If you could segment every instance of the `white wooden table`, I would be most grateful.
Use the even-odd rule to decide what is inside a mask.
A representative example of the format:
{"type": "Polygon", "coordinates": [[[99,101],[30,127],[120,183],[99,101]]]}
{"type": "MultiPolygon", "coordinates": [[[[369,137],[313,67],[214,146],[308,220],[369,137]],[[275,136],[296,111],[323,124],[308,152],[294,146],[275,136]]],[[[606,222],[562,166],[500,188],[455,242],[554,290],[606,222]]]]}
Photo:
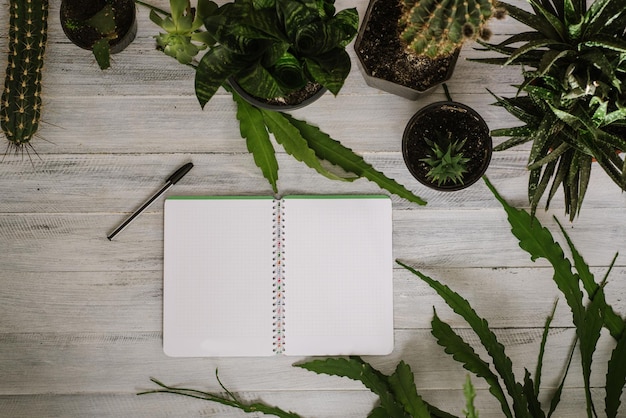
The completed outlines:
{"type": "MultiPolygon", "coordinates": [[[[63,35],[58,19],[60,0],[52,0],[44,80],[44,121],[34,145],[39,156],[6,155],[0,165],[0,417],[237,417],[245,414],[211,403],[170,395],[135,396],[138,391],[152,388],[151,375],[167,383],[220,391],[214,375],[217,367],[224,385],[245,399],[261,399],[309,417],[365,417],[377,399],[359,383],[335,377],[321,376],[290,366],[301,358],[168,359],[161,349],[162,282],[162,199],[110,243],[105,235],[121,221],[177,167],[190,160],[196,167],[168,194],[271,194],[271,188],[254,164],[239,133],[232,98],[223,91],[201,110],[193,93],[193,71],[155,50],[152,36],[158,32],[145,9],[139,8],[139,35],[128,49],[114,57],[112,68],[102,73],[89,53],[71,45],[63,35]]],[[[481,181],[462,193],[438,193],[422,187],[410,175],[401,159],[401,133],[410,116],[425,104],[444,99],[441,87],[415,103],[368,87],[355,66],[338,98],[328,94],[310,107],[294,112],[364,156],[367,161],[429,201],[423,208],[394,197],[394,256],[451,286],[468,299],[498,333],[522,378],[524,366],[533,371],[543,324],[558,293],[546,263],[532,263],[511,235],[503,211],[481,181]]],[[[461,390],[466,372],[442,351],[429,332],[433,308],[473,344],[478,342],[460,318],[454,315],[424,283],[398,267],[394,273],[395,350],[391,356],[366,358],[387,373],[403,358],[412,367],[419,392],[431,403],[460,415],[464,404],[461,390]]],[[[564,218],[560,192],[549,212],[539,211],[540,220],[558,235],[552,215],[561,220],[598,277],[602,277],[615,252],[626,250],[625,197],[600,170],[595,169],[582,213],[572,225],[564,218]]],[[[492,129],[517,124],[504,110],[493,106],[486,87],[498,94],[511,94],[520,78],[519,68],[505,69],[465,61],[467,57],[481,55],[468,45],[462,52],[453,78],[448,84],[454,99],[478,109],[492,129]]],[[[365,180],[346,185],[326,179],[280,152],[279,193],[379,193],[379,187],[365,180]]],[[[526,208],[527,148],[494,154],[487,174],[509,203],[526,208]]],[[[546,392],[555,387],[574,334],[568,307],[561,300],[550,336],[543,382],[546,392]]],[[[584,416],[584,394],[576,355],[558,417],[584,416]]],[[[626,313],[626,263],[621,256],[605,290],[616,311],[626,313]]],[[[601,408],[604,368],[613,342],[603,334],[592,379],[601,408]]],[[[479,389],[477,404],[483,418],[501,416],[483,381],[473,378],[479,389]]],[[[496,34],[511,33],[521,28],[509,19],[490,26],[496,34]]],[[[7,0],[3,0],[0,15],[0,39],[7,42],[7,0]]],[[[367,0],[339,1],[339,9],[356,4],[362,17],[367,0]]],[[[152,0],[157,7],[168,8],[167,0],[152,0]]]]}

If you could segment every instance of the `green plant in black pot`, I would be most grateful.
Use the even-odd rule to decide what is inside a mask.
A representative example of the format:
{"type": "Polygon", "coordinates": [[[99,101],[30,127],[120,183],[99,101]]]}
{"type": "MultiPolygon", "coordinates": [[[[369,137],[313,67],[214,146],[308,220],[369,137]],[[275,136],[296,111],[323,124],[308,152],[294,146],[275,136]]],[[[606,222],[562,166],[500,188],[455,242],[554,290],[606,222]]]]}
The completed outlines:
{"type": "Polygon", "coordinates": [[[100,68],[105,69],[110,67],[110,55],[122,51],[134,40],[137,28],[135,5],[133,0],[92,0],[88,2],[81,0],[62,0],[60,10],[60,19],[63,30],[68,39],[77,46],[92,51],[100,68]]]}
{"type": "Polygon", "coordinates": [[[452,140],[452,131],[437,135],[440,136],[435,140],[430,140],[426,139],[425,141],[430,147],[430,152],[427,157],[419,160],[425,162],[430,168],[426,176],[432,181],[435,182],[440,186],[445,183],[450,182],[463,184],[463,175],[467,170],[467,163],[470,159],[463,156],[463,149],[466,139],[458,140],[460,139],[452,140]]]}
{"type": "Polygon", "coordinates": [[[355,8],[335,12],[334,1],[298,0],[237,0],[222,6],[214,13],[204,19],[204,26],[216,42],[201,59],[196,72],[196,93],[201,104],[208,102],[222,84],[229,79],[234,80],[245,92],[262,99],[284,97],[313,83],[325,88],[337,95],[350,71],[351,63],[345,47],[356,35],[359,17],[355,8]]]}
{"type": "Polygon", "coordinates": [[[350,61],[344,47],[354,36],[359,19],[354,8],[336,12],[331,0],[237,0],[219,7],[211,0],[199,0],[195,9],[188,0],[170,0],[171,12],[165,11],[138,0],[135,1],[151,9],[150,18],[166,32],[156,36],[158,49],[195,69],[195,93],[203,108],[221,86],[231,94],[237,106],[236,116],[239,121],[240,133],[261,172],[276,193],[279,167],[272,138],[290,155],[327,178],[344,181],[366,178],[388,191],[408,200],[423,205],[425,201],[383,173],[376,170],[361,157],[316,127],[282,112],[290,107],[267,107],[245,101],[240,92],[229,84],[234,78],[244,86],[251,82],[254,87],[269,86],[261,96],[272,96],[269,91],[278,91],[282,94],[296,87],[295,79],[301,80],[301,75],[306,76],[306,85],[318,84],[337,94],[350,70],[350,61]]]}
{"type": "Polygon", "coordinates": [[[626,96],[623,89],[626,84],[626,41],[624,35],[626,24],[626,10],[622,0],[596,0],[589,5],[584,1],[550,0],[531,0],[532,11],[528,12],[506,3],[500,3],[510,16],[530,27],[529,31],[514,35],[499,44],[482,43],[486,48],[507,55],[502,57],[477,60],[502,65],[517,64],[523,66],[524,81],[519,88],[527,96],[519,95],[513,98],[497,98],[497,102],[525,124],[519,127],[495,130],[492,136],[507,136],[511,138],[494,149],[503,150],[523,143],[532,142],[528,165],[530,172],[528,192],[533,214],[547,189],[546,208],[561,185],[564,192],[565,210],[572,221],[580,210],[588,185],[594,160],[622,190],[626,187],[626,173],[624,161],[618,153],[626,149],[626,96]]]}

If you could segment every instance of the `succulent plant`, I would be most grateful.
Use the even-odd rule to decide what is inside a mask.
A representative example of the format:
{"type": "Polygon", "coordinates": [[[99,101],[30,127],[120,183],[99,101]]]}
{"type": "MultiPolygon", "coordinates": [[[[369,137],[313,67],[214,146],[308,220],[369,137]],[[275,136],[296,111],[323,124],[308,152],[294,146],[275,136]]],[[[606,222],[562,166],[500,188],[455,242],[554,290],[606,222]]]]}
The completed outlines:
{"type": "Polygon", "coordinates": [[[623,89],[626,84],[626,41],[624,35],[626,24],[626,8],[621,0],[596,0],[588,6],[585,1],[558,0],[529,0],[533,12],[528,12],[506,3],[500,3],[510,16],[529,26],[533,30],[514,35],[499,44],[482,43],[486,48],[507,55],[503,57],[476,60],[501,65],[517,64],[524,66],[524,81],[518,88],[527,95],[510,98],[498,98],[497,102],[525,124],[519,127],[495,130],[491,135],[512,137],[494,149],[501,150],[532,141],[528,166],[530,173],[528,192],[533,214],[552,179],[546,203],[546,209],[560,185],[564,189],[565,211],[572,221],[580,211],[589,181],[594,160],[622,190],[626,188],[626,173],[624,160],[618,153],[626,149],[626,96],[623,89]]]}
{"type": "Polygon", "coordinates": [[[167,32],[155,36],[157,45],[165,54],[175,58],[182,64],[190,64],[194,58],[199,52],[215,42],[207,32],[198,30],[203,26],[203,19],[208,16],[217,9],[217,5],[209,0],[198,0],[197,8],[192,8],[189,0],[170,0],[171,14],[162,18],[153,8],[150,13],[150,19],[167,32]]]}
{"type": "Polygon", "coordinates": [[[41,88],[42,70],[47,37],[48,0],[10,0],[9,21],[8,48],[9,52],[4,87],[0,104],[0,124],[5,137],[18,149],[29,143],[38,129],[41,111],[41,88]]]}
{"type": "Polygon", "coordinates": [[[488,39],[491,33],[485,25],[492,16],[500,19],[503,15],[503,10],[498,8],[498,0],[403,0],[403,12],[399,22],[401,31],[400,38],[406,44],[408,49],[417,54],[423,54],[433,58],[449,55],[454,53],[467,40],[473,40],[477,38],[488,39]]]}
{"type": "Polygon", "coordinates": [[[448,132],[440,134],[436,140],[425,139],[425,142],[430,146],[430,151],[426,158],[419,159],[430,167],[427,177],[432,181],[436,182],[439,186],[445,183],[451,182],[455,184],[463,184],[463,174],[467,172],[466,164],[470,160],[464,157],[462,152],[466,139],[458,140],[460,139],[452,140],[452,132],[448,132]]]}

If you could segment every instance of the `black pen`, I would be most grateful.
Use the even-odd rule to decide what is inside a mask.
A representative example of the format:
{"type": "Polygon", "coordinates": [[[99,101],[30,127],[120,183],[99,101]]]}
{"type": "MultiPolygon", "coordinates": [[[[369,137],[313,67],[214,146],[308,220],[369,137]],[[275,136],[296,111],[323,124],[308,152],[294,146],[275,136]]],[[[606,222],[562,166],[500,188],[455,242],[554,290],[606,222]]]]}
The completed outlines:
{"type": "Polygon", "coordinates": [[[167,179],[164,186],[147,200],[129,217],[106,237],[111,240],[120,232],[125,228],[140,214],[149,206],[161,195],[182,178],[193,168],[193,163],[189,162],[181,167],[167,179]]]}

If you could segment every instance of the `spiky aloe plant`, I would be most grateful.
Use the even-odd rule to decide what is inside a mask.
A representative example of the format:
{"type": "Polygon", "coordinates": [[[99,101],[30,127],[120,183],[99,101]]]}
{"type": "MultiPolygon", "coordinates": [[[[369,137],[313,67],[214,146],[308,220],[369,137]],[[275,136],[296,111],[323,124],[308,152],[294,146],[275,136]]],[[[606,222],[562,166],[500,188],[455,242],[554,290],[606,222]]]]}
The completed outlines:
{"type": "Polygon", "coordinates": [[[0,124],[3,132],[8,141],[19,150],[31,140],[38,129],[41,111],[41,87],[43,60],[47,38],[48,0],[9,0],[9,50],[4,87],[0,105],[0,124]]]}
{"type": "Polygon", "coordinates": [[[425,140],[430,147],[430,151],[427,157],[419,160],[426,163],[430,168],[427,176],[432,182],[436,182],[440,186],[445,183],[451,182],[455,184],[463,184],[463,176],[467,171],[467,164],[470,158],[465,158],[462,151],[467,139],[458,140],[452,140],[450,132],[441,135],[437,140],[425,140]]]}
{"type": "Polygon", "coordinates": [[[588,6],[583,0],[528,0],[533,10],[528,12],[506,3],[500,3],[510,16],[530,27],[529,31],[514,35],[499,44],[482,43],[487,49],[503,53],[506,57],[476,60],[501,65],[517,64],[524,66],[524,81],[518,88],[527,95],[513,98],[498,98],[497,104],[502,106],[525,124],[519,127],[493,131],[492,136],[512,137],[494,149],[501,150],[532,141],[528,165],[530,172],[528,191],[531,208],[534,213],[552,178],[546,202],[546,209],[560,185],[564,191],[565,211],[572,221],[580,211],[589,181],[594,160],[622,190],[626,187],[626,173],[624,161],[618,152],[626,150],[626,96],[623,89],[626,84],[626,42],[623,38],[626,24],[626,9],[622,0],[596,0],[588,6]]]}
{"type": "Polygon", "coordinates": [[[503,16],[502,10],[498,8],[498,0],[402,0],[403,12],[399,22],[401,31],[400,38],[407,45],[408,49],[418,54],[423,54],[433,58],[449,55],[453,53],[467,40],[473,40],[477,38],[488,39],[491,33],[486,27],[488,20],[493,16],[499,18],[503,16]]]}

